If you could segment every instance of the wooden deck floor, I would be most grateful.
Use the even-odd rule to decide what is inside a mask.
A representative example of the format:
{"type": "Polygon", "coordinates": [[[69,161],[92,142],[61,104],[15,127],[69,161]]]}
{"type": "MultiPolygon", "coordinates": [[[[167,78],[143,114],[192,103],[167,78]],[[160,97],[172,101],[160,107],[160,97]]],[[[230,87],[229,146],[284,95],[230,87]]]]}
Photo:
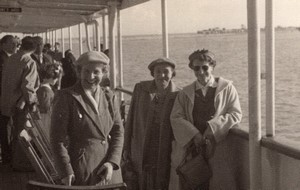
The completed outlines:
{"type": "Polygon", "coordinates": [[[12,170],[10,166],[7,165],[3,166],[0,162],[0,190],[26,190],[26,185],[29,179],[36,179],[36,175],[35,172],[16,172],[12,170]]]}

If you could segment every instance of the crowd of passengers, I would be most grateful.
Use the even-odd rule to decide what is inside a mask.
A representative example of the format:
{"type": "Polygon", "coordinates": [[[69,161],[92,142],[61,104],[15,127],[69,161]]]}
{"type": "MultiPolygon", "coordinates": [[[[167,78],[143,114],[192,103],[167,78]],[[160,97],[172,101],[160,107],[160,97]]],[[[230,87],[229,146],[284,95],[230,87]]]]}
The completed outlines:
{"type": "Polygon", "coordinates": [[[127,117],[125,122],[121,119],[118,99],[113,91],[108,88],[109,84],[108,75],[110,60],[106,52],[91,51],[84,53],[76,60],[71,50],[67,50],[63,56],[59,49],[59,43],[56,43],[53,51],[50,44],[43,44],[43,39],[38,36],[33,37],[27,36],[21,40],[11,35],[6,35],[0,41],[1,106],[0,125],[1,155],[2,164],[19,171],[33,171],[32,166],[22,149],[18,137],[19,133],[23,130],[28,118],[28,113],[39,113],[43,124],[42,129],[50,143],[55,166],[61,178],[61,183],[65,185],[96,185],[115,184],[125,181],[129,190],[178,190],[239,189],[231,168],[219,169],[221,165],[228,165],[230,149],[227,144],[223,143],[230,129],[241,121],[242,115],[238,94],[232,82],[221,77],[214,76],[213,72],[217,64],[215,56],[211,51],[203,49],[192,52],[188,58],[188,67],[194,71],[195,79],[191,84],[180,90],[172,80],[176,75],[176,61],[164,57],[153,60],[148,66],[149,72],[153,80],[137,82],[134,88],[127,117]],[[207,164],[210,174],[194,170],[203,162],[207,164]],[[198,157],[204,159],[199,161],[198,157]]]}

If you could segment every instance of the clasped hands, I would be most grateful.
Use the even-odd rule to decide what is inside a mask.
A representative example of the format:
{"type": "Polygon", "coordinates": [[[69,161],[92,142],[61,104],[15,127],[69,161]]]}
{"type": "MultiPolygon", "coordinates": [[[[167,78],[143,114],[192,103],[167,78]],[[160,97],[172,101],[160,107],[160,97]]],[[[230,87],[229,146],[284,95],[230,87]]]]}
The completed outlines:
{"type": "Polygon", "coordinates": [[[213,139],[206,137],[204,137],[200,132],[196,134],[193,139],[193,142],[198,152],[200,152],[200,151],[203,146],[207,146],[206,147],[205,151],[206,149],[205,155],[207,158],[211,158],[212,157],[214,153],[215,145],[214,139],[213,139]]]}
{"type": "MultiPolygon", "coordinates": [[[[96,185],[106,185],[111,181],[113,172],[113,167],[112,163],[108,162],[105,162],[99,169],[97,173],[97,174],[101,179],[99,183],[96,185]]],[[[71,174],[61,180],[64,185],[71,186],[72,184],[75,180],[75,175],[73,174],[71,174]]]]}

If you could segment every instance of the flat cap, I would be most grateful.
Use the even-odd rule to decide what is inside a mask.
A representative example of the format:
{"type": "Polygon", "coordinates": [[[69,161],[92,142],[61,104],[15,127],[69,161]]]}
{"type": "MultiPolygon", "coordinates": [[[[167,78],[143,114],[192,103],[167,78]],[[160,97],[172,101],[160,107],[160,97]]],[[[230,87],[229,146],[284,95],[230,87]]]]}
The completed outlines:
{"type": "Polygon", "coordinates": [[[176,66],[175,60],[174,62],[173,60],[168,58],[162,57],[163,58],[159,58],[153,61],[148,65],[148,69],[151,70],[156,66],[160,64],[161,64],[165,63],[170,65],[171,67],[175,68],[176,66]]]}
{"type": "Polygon", "coordinates": [[[109,59],[104,53],[96,51],[91,51],[84,53],[77,59],[76,64],[77,66],[81,66],[90,63],[100,63],[106,65],[108,65],[110,60],[109,59]]]}

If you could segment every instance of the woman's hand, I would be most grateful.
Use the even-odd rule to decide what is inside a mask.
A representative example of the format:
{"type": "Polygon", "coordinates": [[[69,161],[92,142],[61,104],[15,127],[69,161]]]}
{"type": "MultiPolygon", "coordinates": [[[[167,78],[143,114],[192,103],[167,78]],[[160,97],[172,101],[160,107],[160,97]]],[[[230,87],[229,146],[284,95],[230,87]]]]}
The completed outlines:
{"type": "Polygon", "coordinates": [[[213,157],[215,150],[216,143],[213,138],[205,138],[206,150],[205,155],[208,160],[210,158],[213,157]]]}
{"type": "Polygon", "coordinates": [[[113,172],[113,167],[112,163],[108,162],[105,162],[100,168],[97,173],[97,175],[101,177],[101,181],[100,181],[99,185],[105,185],[107,184],[111,181],[113,172]]]}
{"type": "Polygon", "coordinates": [[[198,148],[199,147],[205,143],[204,140],[204,139],[201,133],[200,132],[193,137],[193,142],[196,148],[197,147],[198,148]]]}
{"type": "Polygon", "coordinates": [[[71,174],[61,180],[64,185],[71,186],[71,185],[74,181],[75,179],[75,175],[73,174],[71,174]]]}

